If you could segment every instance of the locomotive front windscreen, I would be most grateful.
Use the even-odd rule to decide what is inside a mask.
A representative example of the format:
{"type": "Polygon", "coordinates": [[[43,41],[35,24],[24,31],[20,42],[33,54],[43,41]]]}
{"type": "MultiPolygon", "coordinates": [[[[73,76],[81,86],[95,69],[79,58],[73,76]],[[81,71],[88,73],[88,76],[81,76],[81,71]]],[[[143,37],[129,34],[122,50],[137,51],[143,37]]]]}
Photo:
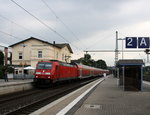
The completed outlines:
{"type": "Polygon", "coordinates": [[[51,69],[52,67],[52,63],[46,62],[39,62],[37,66],[37,69],[51,69]]]}

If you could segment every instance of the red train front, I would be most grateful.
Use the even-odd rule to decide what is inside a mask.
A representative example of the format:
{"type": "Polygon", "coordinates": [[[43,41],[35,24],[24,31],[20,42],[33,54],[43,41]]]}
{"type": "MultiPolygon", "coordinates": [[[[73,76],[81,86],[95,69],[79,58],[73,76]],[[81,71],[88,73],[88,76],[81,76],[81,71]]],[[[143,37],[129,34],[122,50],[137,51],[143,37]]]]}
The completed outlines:
{"type": "Polygon", "coordinates": [[[38,62],[35,72],[34,82],[38,84],[42,84],[53,83],[59,81],[67,80],[72,79],[77,79],[78,74],[77,70],[77,66],[75,65],[67,64],[62,62],[56,61],[42,61],[38,62]]]}

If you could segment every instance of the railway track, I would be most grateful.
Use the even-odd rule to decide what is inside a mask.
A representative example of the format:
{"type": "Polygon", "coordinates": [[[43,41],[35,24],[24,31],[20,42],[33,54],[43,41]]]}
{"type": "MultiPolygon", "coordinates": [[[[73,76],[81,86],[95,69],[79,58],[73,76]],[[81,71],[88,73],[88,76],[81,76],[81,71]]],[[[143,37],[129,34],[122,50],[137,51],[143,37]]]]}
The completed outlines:
{"type": "Polygon", "coordinates": [[[25,97],[25,96],[29,96],[40,92],[42,90],[38,89],[31,89],[33,90],[23,91],[19,92],[10,94],[8,95],[9,94],[0,96],[0,103],[3,103],[13,100],[25,97]],[[10,97],[10,95],[11,95],[11,96],[10,97]]]}
{"type": "Polygon", "coordinates": [[[67,94],[93,81],[97,79],[97,78],[94,79],[89,79],[85,81],[86,80],[71,83],[69,84],[63,84],[49,88],[50,89],[35,90],[34,89],[32,93],[32,91],[27,93],[9,98],[0,99],[0,115],[2,114],[9,115],[25,115],[29,114],[34,111],[37,110],[42,107],[67,94]]]}

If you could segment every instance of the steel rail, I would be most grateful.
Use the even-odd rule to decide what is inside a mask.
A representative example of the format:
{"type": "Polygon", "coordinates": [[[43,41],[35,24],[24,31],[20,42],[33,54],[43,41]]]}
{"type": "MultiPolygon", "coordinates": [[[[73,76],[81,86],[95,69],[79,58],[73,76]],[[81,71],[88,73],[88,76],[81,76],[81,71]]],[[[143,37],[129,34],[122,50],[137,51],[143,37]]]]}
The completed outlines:
{"type": "Polygon", "coordinates": [[[63,96],[77,89],[78,88],[79,88],[95,80],[96,79],[90,79],[88,83],[87,80],[84,84],[83,81],[79,83],[80,82],[75,82],[73,86],[73,84],[67,85],[65,85],[62,89],[62,86],[60,86],[57,90],[57,88],[53,91],[50,90],[50,91],[47,90],[46,92],[48,93],[41,93],[41,95],[42,95],[40,99],[38,98],[39,99],[32,99],[33,98],[37,96],[30,97],[31,99],[31,100],[33,100],[33,101],[22,106],[21,106],[18,108],[11,110],[8,111],[3,114],[9,115],[13,115],[28,114],[35,111],[36,110],[52,102],[57,99],[58,99],[63,96]]]}

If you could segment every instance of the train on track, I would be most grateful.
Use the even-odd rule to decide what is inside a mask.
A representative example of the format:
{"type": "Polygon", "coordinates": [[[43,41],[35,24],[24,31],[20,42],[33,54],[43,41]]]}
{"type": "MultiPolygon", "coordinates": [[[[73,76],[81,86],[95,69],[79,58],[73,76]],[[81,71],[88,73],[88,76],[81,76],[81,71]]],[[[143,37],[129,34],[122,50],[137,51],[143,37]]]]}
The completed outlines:
{"type": "Polygon", "coordinates": [[[104,73],[107,74],[110,72],[107,70],[91,67],[80,64],[74,63],[71,64],[62,62],[55,60],[51,60],[49,61],[39,61],[36,66],[36,69],[34,75],[34,82],[36,85],[43,84],[49,84],[57,82],[70,80],[81,79],[90,78],[88,77],[102,76],[104,73]]]}

